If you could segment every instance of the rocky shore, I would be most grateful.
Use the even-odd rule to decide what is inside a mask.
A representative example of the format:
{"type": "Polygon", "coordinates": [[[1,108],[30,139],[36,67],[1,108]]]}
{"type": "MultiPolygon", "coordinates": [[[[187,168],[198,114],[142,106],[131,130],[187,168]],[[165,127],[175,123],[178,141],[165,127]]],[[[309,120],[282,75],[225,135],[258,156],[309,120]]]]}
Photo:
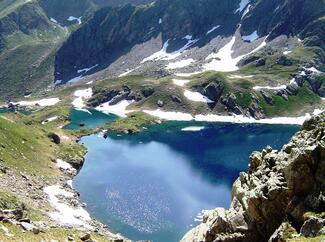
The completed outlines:
{"type": "Polygon", "coordinates": [[[0,201],[1,208],[5,207],[7,209],[0,209],[0,241],[21,241],[21,231],[24,233],[32,233],[39,236],[38,241],[48,241],[55,242],[62,241],[55,236],[51,237],[50,229],[61,229],[64,234],[67,234],[64,241],[85,241],[90,242],[94,241],[125,242],[129,241],[120,235],[111,233],[107,226],[91,218],[85,209],[87,205],[81,202],[79,194],[72,186],[72,179],[77,173],[77,169],[70,164],[60,159],[54,159],[49,168],[61,170],[56,180],[49,180],[42,176],[32,175],[28,175],[22,172],[17,173],[15,170],[0,164],[0,188],[1,194],[13,194],[22,199],[23,204],[6,195],[6,199],[0,201]]]}
{"type": "Polygon", "coordinates": [[[255,152],[251,155],[248,171],[241,173],[233,185],[232,194],[232,201],[229,209],[219,208],[206,212],[203,219],[203,223],[187,233],[181,241],[185,242],[212,241],[280,241],[295,240],[304,241],[313,238],[321,242],[325,237],[325,168],[325,112],[305,122],[300,130],[282,150],[278,151],[268,147],[261,152],[255,152]]]}

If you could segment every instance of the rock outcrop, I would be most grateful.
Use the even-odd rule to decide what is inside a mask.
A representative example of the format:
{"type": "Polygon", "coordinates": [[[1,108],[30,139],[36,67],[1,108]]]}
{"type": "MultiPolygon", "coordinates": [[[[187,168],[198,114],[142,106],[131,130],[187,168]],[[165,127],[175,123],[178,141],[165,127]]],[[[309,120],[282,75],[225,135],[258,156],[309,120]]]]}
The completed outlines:
{"type": "Polygon", "coordinates": [[[268,147],[261,152],[255,152],[251,155],[248,171],[241,173],[233,185],[232,194],[232,200],[229,210],[219,208],[210,211],[205,214],[202,224],[193,229],[185,235],[181,242],[212,241],[284,241],[292,236],[316,237],[324,234],[325,188],[325,112],[312,118],[304,123],[301,129],[282,150],[278,151],[268,147]]]}

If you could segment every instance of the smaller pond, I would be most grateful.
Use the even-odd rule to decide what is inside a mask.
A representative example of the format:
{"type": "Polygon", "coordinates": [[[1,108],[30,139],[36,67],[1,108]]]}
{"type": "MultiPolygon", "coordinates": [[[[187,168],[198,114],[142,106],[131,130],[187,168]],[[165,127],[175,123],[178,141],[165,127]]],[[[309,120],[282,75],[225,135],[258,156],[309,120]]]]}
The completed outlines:
{"type": "Polygon", "coordinates": [[[83,129],[94,128],[104,124],[112,122],[118,119],[118,116],[111,114],[105,114],[96,110],[92,109],[88,109],[87,111],[72,109],[70,116],[71,121],[69,122],[71,123],[66,126],[65,125],[65,129],[74,130],[83,129]],[[81,127],[80,123],[81,124],[82,122],[83,126],[81,127]]]}

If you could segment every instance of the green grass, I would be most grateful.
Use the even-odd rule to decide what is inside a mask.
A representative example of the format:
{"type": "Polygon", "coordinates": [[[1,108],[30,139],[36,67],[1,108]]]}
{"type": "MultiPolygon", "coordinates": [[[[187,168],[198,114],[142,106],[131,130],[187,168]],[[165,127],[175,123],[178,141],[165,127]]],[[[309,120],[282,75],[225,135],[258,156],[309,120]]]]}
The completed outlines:
{"type": "Polygon", "coordinates": [[[261,102],[259,104],[262,108],[267,117],[271,117],[287,115],[293,115],[298,112],[299,112],[305,107],[312,106],[316,104],[319,104],[321,101],[320,97],[318,96],[309,89],[307,87],[303,87],[298,89],[297,95],[287,97],[290,99],[286,102],[282,97],[275,95],[272,96],[274,104],[274,105],[268,105],[260,94],[258,94],[260,98],[261,102]]]}
{"type": "Polygon", "coordinates": [[[141,131],[145,125],[146,126],[152,124],[156,122],[157,118],[154,117],[149,115],[142,112],[135,112],[128,114],[127,118],[121,119],[120,119],[110,124],[104,126],[103,128],[112,131],[118,132],[122,132],[126,131],[130,133],[133,133],[141,131]]]}

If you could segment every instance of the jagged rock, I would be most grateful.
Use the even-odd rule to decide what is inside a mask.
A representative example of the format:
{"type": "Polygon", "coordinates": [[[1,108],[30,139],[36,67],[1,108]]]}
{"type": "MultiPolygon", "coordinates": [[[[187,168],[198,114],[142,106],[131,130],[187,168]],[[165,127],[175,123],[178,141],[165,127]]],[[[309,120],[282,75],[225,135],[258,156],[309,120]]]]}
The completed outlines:
{"type": "Polygon", "coordinates": [[[242,113],[241,109],[237,106],[236,101],[236,96],[232,93],[227,95],[221,99],[221,103],[225,105],[228,111],[232,112],[238,115],[242,114],[242,113]]]}
{"type": "Polygon", "coordinates": [[[261,152],[256,152],[251,155],[248,173],[242,172],[233,185],[232,194],[232,200],[229,210],[213,210],[204,217],[203,223],[187,233],[182,240],[183,242],[208,241],[238,241],[280,241],[284,232],[295,233],[292,224],[299,230],[301,225],[301,234],[307,236],[314,236],[324,232],[325,220],[312,217],[304,222],[306,211],[324,211],[325,200],[323,192],[325,185],[325,112],[305,122],[301,129],[282,150],[278,151],[268,147],[261,152]],[[289,217],[288,224],[284,224],[289,217]]]}
{"type": "Polygon", "coordinates": [[[142,95],[146,98],[150,96],[155,92],[154,88],[150,86],[148,86],[144,87],[141,91],[142,95]]]}
{"type": "Polygon", "coordinates": [[[260,91],[261,94],[264,99],[269,105],[273,105],[273,101],[272,97],[269,96],[266,92],[262,91],[260,91]]]}
{"type": "Polygon", "coordinates": [[[325,87],[320,87],[322,88],[318,89],[318,93],[321,97],[325,97],[325,87]]]}
{"type": "Polygon", "coordinates": [[[133,101],[137,102],[141,101],[143,97],[142,96],[141,94],[137,92],[131,91],[126,99],[129,100],[135,100],[133,101]]]}
{"type": "Polygon", "coordinates": [[[219,82],[213,82],[209,84],[205,87],[204,95],[210,99],[211,100],[217,102],[221,96],[224,88],[222,84],[219,82]]]}
{"type": "Polygon", "coordinates": [[[115,105],[124,100],[128,98],[129,94],[129,92],[127,91],[123,91],[122,93],[112,98],[109,104],[110,105],[115,105]]]}
{"type": "Polygon", "coordinates": [[[258,119],[262,119],[266,117],[265,116],[262,109],[254,102],[255,103],[253,103],[248,107],[248,111],[251,117],[252,117],[258,120],[258,119]]]}
{"type": "Polygon", "coordinates": [[[91,235],[92,234],[88,233],[84,235],[79,238],[83,241],[87,241],[91,239],[91,235]]]}
{"type": "Polygon", "coordinates": [[[200,93],[216,103],[218,102],[222,94],[224,89],[224,85],[220,82],[217,82],[213,81],[215,82],[206,83],[199,86],[197,86],[193,87],[194,90],[200,93]]]}
{"type": "Polygon", "coordinates": [[[297,234],[296,230],[286,222],[283,222],[279,227],[272,235],[268,241],[269,242],[286,242],[287,240],[288,234],[297,234]]]}
{"type": "Polygon", "coordinates": [[[258,60],[260,57],[258,56],[251,55],[247,57],[245,57],[241,60],[240,60],[238,64],[239,66],[243,66],[258,60]]]}
{"type": "Polygon", "coordinates": [[[38,228],[35,226],[29,223],[25,222],[21,222],[20,225],[23,229],[27,231],[31,231],[35,234],[38,234],[40,232],[38,228]]]}
{"type": "Polygon", "coordinates": [[[159,107],[163,107],[164,106],[164,102],[162,100],[158,100],[157,103],[158,108],[159,107]]]}
{"type": "Polygon", "coordinates": [[[285,90],[288,95],[293,96],[293,95],[297,95],[298,90],[298,86],[295,84],[291,84],[287,85],[285,90]]]}
{"type": "Polygon", "coordinates": [[[316,75],[312,75],[308,76],[307,80],[313,92],[317,93],[320,88],[321,88],[322,82],[322,78],[321,80],[320,76],[316,75]]]}
{"type": "Polygon", "coordinates": [[[266,60],[263,58],[261,58],[255,61],[255,66],[257,67],[264,66],[266,64],[266,60]]]}
{"type": "Polygon", "coordinates": [[[306,237],[314,237],[320,235],[320,234],[325,232],[324,225],[325,227],[325,219],[320,219],[315,217],[312,217],[307,220],[307,222],[306,220],[302,226],[300,231],[301,235],[305,236],[306,237]]]}
{"type": "Polygon", "coordinates": [[[284,55],[283,55],[277,60],[277,64],[279,65],[288,66],[292,66],[293,62],[287,57],[284,55]]]}
{"type": "Polygon", "coordinates": [[[182,103],[182,102],[181,98],[177,95],[172,95],[170,96],[172,100],[172,101],[178,103],[182,103]]]}
{"type": "Polygon", "coordinates": [[[287,101],[289,100],[287,94],[287,92],[283,89],[279,90],[274,93],[279,96],[280,96],[287,101]]]}
{"type": "Polygon", "coordinates": [[[294,77],[295,84],[296,82],[298,86],[302,87],[304,83],[305,80],[303,76],[298,76],[294,77]]]}
{"type": "Polygon", "coordinates": [[[56,144],[60,144],[61,140],[59,135],[58,135],[53,132],[49,132],[47,136],[51,139],[52,142],[56,144]]]}

